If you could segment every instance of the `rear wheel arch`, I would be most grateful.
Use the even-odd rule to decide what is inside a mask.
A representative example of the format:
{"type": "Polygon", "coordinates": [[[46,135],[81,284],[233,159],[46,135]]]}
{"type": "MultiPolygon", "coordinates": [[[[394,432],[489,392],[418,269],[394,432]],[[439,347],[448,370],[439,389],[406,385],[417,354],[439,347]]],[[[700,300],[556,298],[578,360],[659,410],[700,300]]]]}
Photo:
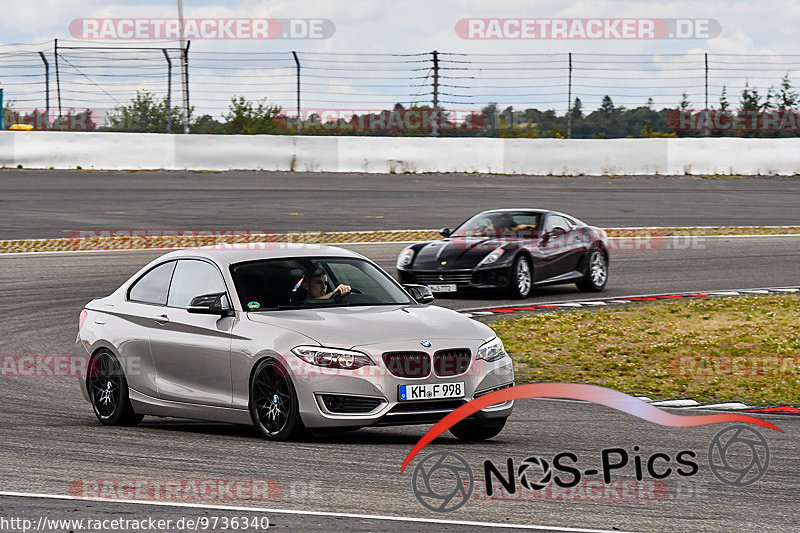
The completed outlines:
{"type": "Polygon", "coordinates": [[[96,416],[102,424],[113,426],[133,426],[141,422],[144,416],[135,412],[130,401],[129,392],[129,387],[125,373],[125,369],[121,359],[114,349],[102,345],[94,350],[87,362],[86,371],[85,385],[96,416]],[[103,402],[113,402],[114,408],[106,412],[105,405],[100,406],[99,390],[97,380],[108,380],[108,394],[103,386],[102,394],[106,396],[103,402]],[[95,363],[105,356],[109,359],[104,370],[102,363],[95,363]],[[101,373],[111,371],[106,377],[101,373]],[[95,381],[93,388],[91,381],[95,381]],[[107,365],[112,365],[111,369],[107,365]]]}
{"type": "Polygon", "coordinates": [[[584,272],[584,276],[575,283],[577,288],[584,292],[598,292],[604,290],[608,280],[609,272],[609,256],[608,251],[602,243],[596,242],[585,252],[581,268],[584,272]],[[602,269],[604,274],[601,282],[596,282],[591,278],[592,258],[599,251],[602,255],[604,265],[602,269]]]}

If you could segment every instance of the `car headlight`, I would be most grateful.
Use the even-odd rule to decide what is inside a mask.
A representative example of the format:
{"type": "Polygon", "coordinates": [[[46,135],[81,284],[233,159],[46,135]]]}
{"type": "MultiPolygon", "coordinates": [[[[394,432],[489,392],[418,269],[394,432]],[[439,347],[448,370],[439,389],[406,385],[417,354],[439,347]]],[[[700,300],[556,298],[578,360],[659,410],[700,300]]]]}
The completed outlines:
{"type": "Polygon", "coordinates": [[[480,359],[490,362],[498,360],[507,355],[502,342],[498,336],[496,338],[484,344],[478,349],[477,356],[480,359]]]}
{"type": "Polygon", "coordinates": [[[504,253],[504,249],[500,247],[497,247],[490,253],[480,262],[478,266],[492,264],[496,262],[504,253]]]}
{"type": "Polygon", "coordinates": [[[413,260],[415,253],[413,249],[407,249],[402,252],[398,258],[397,263],[397,267],[405,267],[411,264],[413,260]]]}
{"type": "Polygon", "coordinates": [[[340,349],[314,346],[298,346],[292,350],[293,353],[308,363],[319,366],[328,368],[355,369],[376,364],[366,355],[360,352],[340,349]]]}

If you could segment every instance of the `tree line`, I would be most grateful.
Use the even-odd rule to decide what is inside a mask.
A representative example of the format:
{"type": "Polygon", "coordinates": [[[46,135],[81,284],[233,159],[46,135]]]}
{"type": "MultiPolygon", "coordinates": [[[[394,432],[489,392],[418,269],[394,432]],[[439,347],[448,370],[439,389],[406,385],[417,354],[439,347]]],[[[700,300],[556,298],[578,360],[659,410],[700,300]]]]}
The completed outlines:
{"type": "MultiPolygon", "coordinates": [[[[446,136],[456,137],[551,138],[614,138],[639,137],[731,136],[783,137],[800,135],[800,122],[796,108],[800,99],[786,73],[776,90],[770,87],[764,95],[746,83],[735,106],[729,100],[726,87],[722,88],[717,105],[705,110],[689,101],[686,92],[676,107],[656,110],[651,99],[641,106],[630,108],[615,104],[609,95],[604,96],[598,109],[587,113],[580,98],[576,96],[567,113],[559,114],[552,110],[500,108],[495,102],[473,111],[436,110],[429,106],[404,106],[398,103],[391,109],[366,112],[333,110],[302,110],[299,118],[266,100],[252,101],[242,96],[233,97],[226,112],[218,119],[207,114],[196,116],[194,107],[189,109],[190,133],[202,134],[298,134],[309,135],[446,136]]],[[[84,131],[135,132],[163,133],[169,129],[175,133],[182,131],[183,110],[178,106],[168,106],[166,98],[159,100],[149,91],[139,91],[128,104],[116,107],[106,116],[103,124],[89,111],[50,120],[39,109],[23,116],[12,111],[9,103],[4,110],[5,128],[15,121],[33,124],[36,129],[75,129],[64,124],[84,124],[84,131]]]]}

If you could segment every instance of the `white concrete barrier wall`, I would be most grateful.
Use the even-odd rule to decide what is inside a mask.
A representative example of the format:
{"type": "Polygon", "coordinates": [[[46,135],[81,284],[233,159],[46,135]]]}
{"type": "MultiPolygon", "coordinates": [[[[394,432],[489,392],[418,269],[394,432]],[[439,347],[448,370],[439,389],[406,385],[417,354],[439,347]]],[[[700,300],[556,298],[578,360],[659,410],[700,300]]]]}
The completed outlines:
{"type": "Polygon", "coordinates": [[[550,175],[676,175],[733,174],[800,175],[800,138],[771,139],[715,138],[670,138],[597,140],[387,137],[357,137],[184,135],[113,133],[25,132],[1,131],[0,136],[0,167],[75,169],[115,169],[221,170],[240,169],[330,172],[399,173],[450,172],[550,175]]]}

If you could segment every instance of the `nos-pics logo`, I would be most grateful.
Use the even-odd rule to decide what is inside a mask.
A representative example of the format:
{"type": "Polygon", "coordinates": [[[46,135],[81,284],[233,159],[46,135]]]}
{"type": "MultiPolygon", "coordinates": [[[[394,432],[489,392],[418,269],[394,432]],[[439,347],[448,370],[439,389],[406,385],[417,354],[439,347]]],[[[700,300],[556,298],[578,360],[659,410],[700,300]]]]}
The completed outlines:
{"type": "MultiPolygon", "coordinates": [[[[412,478],[412,488],[417,499],[427,509],[437,512],[452,512],[465,505],[473,495],[475,484],[473,471],[464,458],[453,452],[441,451],[426,455],[415,467],[412,478]]],[[[718,480],[726,484],[738,487],[748,486],[762,478],[768,469],[770,454],[766,439],[757,431],[746,425],[736,424],[719,431],[712,440],[708,452],[708,464],[711,471],[718,480]]],[[[573,454],[558,454],[575,458],[570,466],[555,467],[558,463],[538,457],[528,457],[516,468],[509,470],[515,472],[520,486],[527,490],[538,491],[546,489],[553,482],[563,486],[572,486],[578,484],[582,477],[602,476],[607,484],[611,479],[611,472],[635,463],[636,477],[640,480],[644,471],[655,479],[664,479],[674,471],[663,462],[668,455],[660,453],[653,454],[649,459],[634,458],[629,462],[627,453],[623,453],[625,461],[616,450],[616,462],[604,461],[600,469],[576,469],[578,457],[573,454]],[[652,458],[661,460],[661,469],[657,471],[654,467],[658,462],[652,458]],[[567,483],[559,478],[558,473],[566,473],[567,483]]],[[[697,453],[684,450],[685,456],[678,466],[693,467],[675,471],[683,476],[693,476],[699,471],[698,465],[685,457],[695,458],[697,453]]],[[[487,460],[483,463],[486,472],[485,489],[490,496],[492,488],[489,472],[500,472],[492,462],[487,460]]],[[[501,482],[505,489],[512,493],[516,491],[516,480],[504,478],[501,482]]]]}

